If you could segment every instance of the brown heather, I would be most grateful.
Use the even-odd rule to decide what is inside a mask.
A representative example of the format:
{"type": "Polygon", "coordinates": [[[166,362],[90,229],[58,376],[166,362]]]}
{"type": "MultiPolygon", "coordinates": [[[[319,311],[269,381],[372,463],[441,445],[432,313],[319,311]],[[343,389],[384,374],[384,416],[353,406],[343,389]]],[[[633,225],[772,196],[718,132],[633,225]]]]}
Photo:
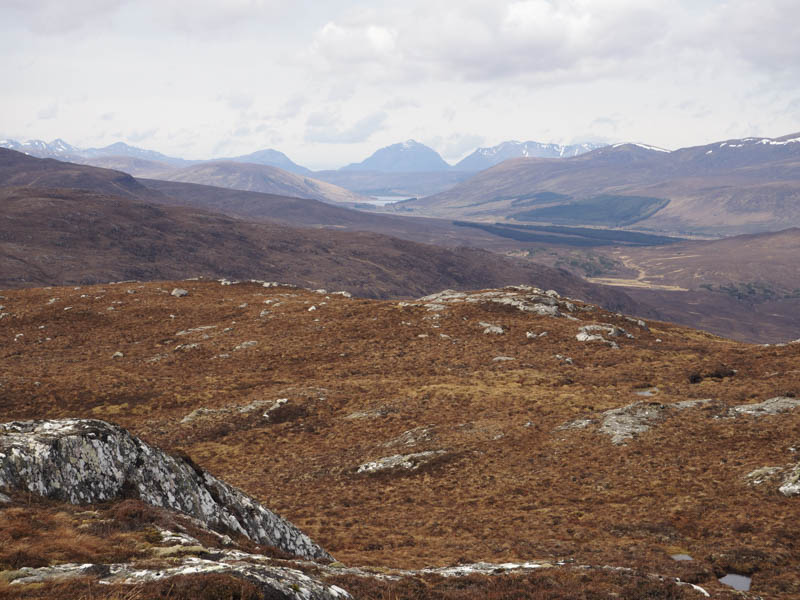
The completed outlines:
{"type": "MultiPolygon", "coordinates": [[[[566,565],[521,575],[443,579],[423,575],[393,583],[344,575],[331,580],[361,598],[694,598],[697,592],[648,577],[657,574],[699,584],[718,598],[739,597],[715,579],[729,570],[753,575],[753,593],[770,599],[800,596],[800,503],[779,494],[775,482],[751,487],[745,476],[756,468],[794,463],[800,436],[800,410],[773,416],[727,418],[730,406],[800,393],[800,345],[757,347],[654,321],[648,330],[601,310],[575,312],[583,322],[611,323],[629,330],[636,339],[618,338],[619,350],[597,342],[577,342],[578,321],[534,315],[496,304],[459,304],[438,313],[389,301],[358,300],[288,288],[183,281],[3,291],[0,327],[0,413],[2,420],[79,417],[113,420],[166,451],[186,453],[199,465],[249,493],[300,527],[343,563],[384,569],[440,566],[481,561],[568,561],[566,565]],[[663,420],[622,446],[595,429],[557,429],[563,424],[639,401],[673,402],[709,398],[709,403],[683,411],[665,411],[663,420]],[[417,470],[356,474],[357,465],[389,455],[442,450],[438,458],[417,470]],[[486,335],[479,321],[503,326],[505,335],[486,335]],[[289,402],[269,419],[262,415],[280,397],[289,402]],[[668,555],[680,552],[694,556],[693,562],[674,562],[668,555]],[[659,393],[646,399],[635,393],[654,385],[659,393]],[[189,296],[171,297],[173,287],[187,288],[189,296]],[[264,400],[260,410],[239,410],[264,400]],[[531,340],[526,332],[549,333],[531,340]]],[[[140,505],[124,503],[102,507],[65,507],[17,494],[14,503],[0,508],[0,562],[5,569],[71,561],[114,561],[133,557],[148,545],[147,527],[163,517],[140,505]],[[84,510],[101,510],[100,522],[83,527],[84,510]]],[[[204,598],[196,581],[167,581],[136,588],[98,586],[78,580],[62,584],[0,587],[0,596],[14,598],[204,598]]],[[[249,598],[253,591],[239,580],[219,576],[206,584],[222,598],[249,598]]]]}

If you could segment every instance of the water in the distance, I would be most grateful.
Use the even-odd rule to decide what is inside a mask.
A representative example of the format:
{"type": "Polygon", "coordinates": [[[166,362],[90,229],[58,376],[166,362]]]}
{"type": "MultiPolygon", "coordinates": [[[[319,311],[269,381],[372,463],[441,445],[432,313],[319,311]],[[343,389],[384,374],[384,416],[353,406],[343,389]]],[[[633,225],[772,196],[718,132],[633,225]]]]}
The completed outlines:
{"type": "Polygon", "coordinates": [[[729,573],[719,579],[720,582],[741,591],[749,591],[751,584],[751,577],[746,576],[733,573],[729,573]]]}
{"type": "Polygon", "coordinates": [[[689,555],[687,554],[672,554],[671,558],[676,561],[690,561],[694,559],[689,555]]]}
{"type": "Polygon", "coordinates": [[[376,206],[384,206],[397,202],[410,199],[410,197],[406,196],[371,196],[367,202],[376,206]]]}

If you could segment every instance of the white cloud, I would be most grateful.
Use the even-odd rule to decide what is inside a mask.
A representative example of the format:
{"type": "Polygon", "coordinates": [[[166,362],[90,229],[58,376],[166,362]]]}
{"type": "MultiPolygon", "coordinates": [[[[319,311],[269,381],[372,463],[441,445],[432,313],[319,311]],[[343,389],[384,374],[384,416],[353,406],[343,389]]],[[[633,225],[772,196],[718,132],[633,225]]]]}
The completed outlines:
{"type": "Polygon", "coordinates": [[[57,117],[59,111],[58,104],[54,103],[45,107],[38,111],[37,116],[39,119],[44,120],[53,119],[57,117]]]}
{"type": "Polygon", "coordinates": [[[154,133],[143,141],[166,153],[201,159],[219,148],[231,153],[244,153],[277,144],[300,163],[335,166],[362,159],[380,146],[412,138],[430,141],[452,161],[473,142],[492,145],[509,138],[561,142],[586,139],[639,140],[670,148],[763,131],[773,136],[797,130],[800,48],[796,36],[800,5],[796,0],[437,0],[329,0],[325,2],[269,0],[0,0],[0,76],[5,84],[0,100],[0,130],[17,132],[21,137],[62,138],[76,145],[98,145],[112,142],[110,129],[154,133]]]}
{"type": "Polygon", "coordinates": [[[306,141],[330,144],[348,144],[364,142],[383,127],[388,115],[381,111],[367,116],[359,120],[350,126],[344,128],[340,126],[340,119],[337,115],[321,112],[310,115],[307,121],[305,136],[306,141]]]}
{"type": "Polygon", "coordinates": [[[61,34],[83,29],[89,27],[98,22],[105,22],[131,0],[4,0],[5,8],[15,12],[17,17],[24,26],[37,33],[44,34],[61,34]]]}

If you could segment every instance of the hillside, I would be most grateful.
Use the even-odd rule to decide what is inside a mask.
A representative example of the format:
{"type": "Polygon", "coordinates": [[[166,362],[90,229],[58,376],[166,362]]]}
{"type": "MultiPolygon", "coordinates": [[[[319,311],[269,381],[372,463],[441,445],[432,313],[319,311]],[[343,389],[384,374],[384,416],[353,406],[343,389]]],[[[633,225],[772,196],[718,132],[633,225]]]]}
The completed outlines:
{"type": "Polygon", "coordinates": [[[624,293],[588,283],[567,273],[538,265],[520,263],[489,252],[470,248],[449,249],[412,242],[379,234],[318,229],[300,229],[265,223],[246,222],[217,214],[197,210],[130,201],[122,198],[69,190],[14,188],[0,190],[0,215],[5,225],[0,242],[0,287],[93,283],[100,281],[135,279],[149,280],[187,276],[250,278],[282,281],[308,287],[341,289],[365,297],[406,297],[428,293],[443,287],[465,288],[543,281],[551,287],[622,310],[651,312],[631,302],[624,293]]]}
{"type": "Polygon", "coordinates": [[[127,173],[106,169],[70,163],[52,159],[39,159],[16,151],[0,148],[0,187],[17,187],[34,186],[40,188],[66,188],[86,190],[98,193],[142,200],[160,199],[160,194],[144,186],[127,173]]]}
{"type": "Polygon", "coordinates": [[[404,203],[404,207],[423,214],[478,220],[507,220],[521,222],[547,222],[568,225],[626,226],[680,233],[732,234],[762,232],[800,224],[800,135],[794,134],[780,138],[746,138],[669,152],[641,144],[624,144],[606,147],[569,159],[520,159],[510,160],[481,173],[446,192],[404,203]]]}
{"type": "Polygon", "coordinates": [[[274,166],[235,162],[207,162],[160,174],[157,178],[172,181],[193,183],[240,190],[319,200],[329,202],[351,204],[364,202],[366,198],[336,185],[288,172],[274,166]]]}
{"type": "MultiPolygon", "coordinates": [[[[89,417],[118,422],[147,443],[185,456],[289,519],[340,561],[312,573],[360,598],[641,598],[796,598],[800,592],[795,541],[800,531],[797,442],[800,414],[797,366],[800,344],[764,347],[736,343],[673,325],[638,321],[526,287],[441,294],[414,302],[373,301],[284,287],[197,281],[171,281],[3,291],[3,325],[9,335],[0,352],[0,410],[7,419],[89,417]],[[717,580],[730,572],[753,577],[751,591],[744,596],[717,580]],[[453,566],[447,579],[437,573],[398,570],[453,566]],[[398,576],[379,579],[369,573],[398,576]]],[[[104,518],[40,502],[29,494],[0,505],[0,519],[29,540],[27,556],[2,553],[0,569],[35,564],[116,560],[95,537],[76,538],[79,519],[104,518]],[[45,524],[57,519],[63,540],[84,539],[83,544],[43,544],[45,524]]],[[[61,584],[10,585],[0,582],[8,598],[54,597],[61,584]]],[[[223,553],[207,553],[201,544],[176,555],[224,561],[223,553]]],[[[133,526],[130,534],[145,549],[158,540],[133,526]]],[[[98,568],[85,574],[84,587],[109,571],[98,568]]],[[[195,572],[174,584],[182,597],[195,572]]],[[[128,509],[132,523],[154,516],[128,509]]],[[[158,597],[149,583],[139,597],[158,597]]]]}

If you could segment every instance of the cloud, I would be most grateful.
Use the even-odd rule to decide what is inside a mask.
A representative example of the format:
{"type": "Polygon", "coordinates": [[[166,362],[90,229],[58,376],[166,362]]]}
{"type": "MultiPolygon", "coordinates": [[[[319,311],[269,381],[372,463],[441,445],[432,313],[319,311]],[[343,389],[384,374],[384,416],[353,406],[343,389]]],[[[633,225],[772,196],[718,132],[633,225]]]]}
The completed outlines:
{"type": "Polygon", "coordinates": [[[437,145],[440,149],[440,153],[445,159],[456,160],[475,150],[478,147],[485,143],[485,137],[477,134],[453,134],[444,139],[443,142],[437,145]]]}
{"type": "Polygon", "coordinates": [[[315,36],[309,52],[328,64],[359,66],[378,64],[411,78],[421,77],[484,81],[516,76],[544,75],[553,76],[569,69],[584,75],[595,70],[605,71],[612,64],[621,64],[643,55],[665,38],[677,13],[666,0],[655,0],[644,5],[636,0],[528,0],[485,3],[470,1],[454,3],[443,0],[411,0],[391,10],[358,14],[325,24],[315,36]]]}
{"type": "Polygon", "coordinates": [[[339,125],[340,119],[336,116],[328,113],[318,112],[310,115],[306,123],[305,140],[311,142],[338,144],[356,143],[365,141],[373,134],[382,129],[388,116],[384,111],[378,111],[365,117],[348,127],[342,129],[339,125]]]}
{"type": "Polygon", "coordinates": [[[127,140],[133,143],[136,143],[144,141],[154,137],[158,129],[152,128],[145,130],[136,130],[128,132],[125,136],[127,140]]]}
{"type": "Polygon", "coordinates": [[[20,20],[27,28],[36,33],[45,34],[60,34],[67,33],[88,28],[100,21],[106,21],[120,10],[129,0],[4,0],[4,8],[9,9],[16,12],[20,20]]]}
{"type": "Polygon", "coordinates": [[[332,21],[325,24],[316,34],[310,50],[313,54],[327,62],[339,64],[382,62],[395,58],[397,47],[396,39],[398,34],[394,29],[387,26],[369,23],[365,24],[340,24],[332,21]]]}
{"type": "Polygon", "coordinates": [[[253,105],[254,99],[253,95],[250,93],[242,91],[231,92],[218,96],[218,100],[223,102],[231,109],[239,111],[245,111],[253,105]]]}
{"type": "Polygon", "coordinates": [[[272,118],[283,121],[293,118],[300,114],[308,102],[308,99],[306,95],[302,93],[295,93],[283,103],[279,109],[272,115],[272,118]]]}
{"type": "Polygon", "coordinates": [[[45,107],[38,111],[37,117],[42,120],[53,119],[57,117],[59,112],[57,103],[53,103],[46,107],[45,107]]]}

